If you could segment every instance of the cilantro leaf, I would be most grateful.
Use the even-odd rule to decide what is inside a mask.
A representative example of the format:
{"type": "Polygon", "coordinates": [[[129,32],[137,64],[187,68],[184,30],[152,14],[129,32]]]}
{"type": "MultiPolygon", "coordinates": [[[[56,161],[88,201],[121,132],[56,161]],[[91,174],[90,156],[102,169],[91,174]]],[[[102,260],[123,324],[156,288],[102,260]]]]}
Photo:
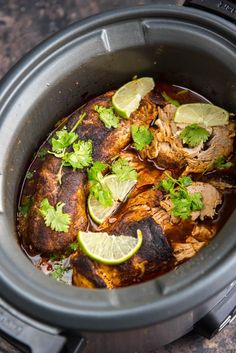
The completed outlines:
{"type": "Polygon", "coordinates": [[[129,165],[128,161],[125,159],[119,158],[119,159],[113,162],[112,165],[112,172],[119,178],[117,179],[121,181],[132,180],[137,180],[137,173],[135,169],[129,165]]]}
{"type": "Polygon", "coordinates": [[[21,216],[26,217],[27,217],[28,214],[33,203],[33,197],[31,196],[24,196],[22,199],[21,206],[19,206],[19,209],[18,209],[21,216]]]}
{"type": "Polygon", "coordinates": [[[157,187],[158,189],[162,189],[167,193],[169,193],[172,189],[173,191],[173,189],[175,185],[175,181],[170,178],[166,178],[166,179],[161,180],[157,187]]]}
{"type": "Polygon", "coordinates": [[[183,144],[187,144],[190,148],[192,148],[199,145],[200,143],[205,142],[207,141],[210,135],[208,131],[204,128],[196,124],[192,124],[185,127],[183,131],[179,135],[183,142],[183,144]]]}
{"type": "Polygon", "coordinates": [[[217,169],[226,169],[230,168],[233,164],[232,162],[226,162],[226,158],[223,156],[221,156],[219,157],[214,160],[213,167],[217,169]]]}
{"type": "Polygon", "coordinates": [[[192,184],[192,180],[190,176],[185,176],[178,178],[178,184],[184,187],[190,186],[192,184]]]}
{"type": "Polygon", "coordinates": [[[73,151],[71,152],[65,153],[63,157],[62,157],[65,166],[69,166],[73,167],[74,171],[76,169],[81,169],[88,166],[92,163],[92,141],[90,140],[86,141],[80,140],[78,142],[73,144],[73,151]]]}
{"type": "Polygon", "coordinates": [[[26,178],[27,179],[31,179],[33,176],[35,171],[29,171],[29,169],[26,173],[25,179],[26,178]]]}
{"type": "Polygon", "coordinates": [[[107,167],[107,165],[98,161],[93,164],[93,166],[87,171],[88,175],[90,189],[90,193],[105,207],[112,206],[113,202],[112,195],[110,189],[103,182],[103,178],[102,171],[104,171],[107,167]]]}
{"type": "Polygon", "coordinates": [[[69,246],[72,251],[76,251],[78,249],[79,245],[77,242],[73,242],[75,243],[71,243],[69,246]]]}
{"type": "Polygon", "coordinates": [[[46,155],[47,155],[48,151],[46,148],[41,148],[37,153],[37,157],[42,160],[44,160],[46,155]]]}
{"type": "Polygon", "coordinates": [[[40,209],[39,210],[44,219],[46,226],[50,227],[51,229],[56,231],[59,232],[67,232],[69,228],[70,220],[70,215],[66,213],[63,213],[62,208],[63,208],[65,204],[61,202],[58,202],[55,207],[55,208],[51,205],[50,204],[47,198],[46,198],[44,199],[43,199],[40,205],[40,209]]]}
{"type": "Polygon", "coordinates": [[[191,209],[192,211],[196,211],[200,210],[204,207],[202,194],[200,192],[196,192],[189,195],[190,196],[191,204],[191,209]]]}
{"type": "Polygon", "coordinates": [[[192,180],[190,176],[185,176],[175,179],[166,173],[168,177],[162,180],[157,187],[162,188],[165,192],[170,194],[170,199],[173,205],[171,212],[173,216],[178,217],[184,220],[188,219],[191,215],[191,212],[200,210],[204,207],[202,194],[199,192],[189,193],[186,187],[192,184],[192,180]]]}
{"type": "Polygon", "coordinates": [[[49,276],[57,280],[62,281],[63,281],[63,278],[64,274],[70,270],[70,268],[66,267],[68,268],[63,268],[61,264],[56,264],[53,266],[53,270],[49,273],[49,276]]]}
{"type": "Polygon", "coordinates": [[[177,107],[181,106],[180,105],[180,103],[176,100],[172,98],[168,95],[167,94],[166,92],[162,92],[161,94],[167,103],[169,103],[176,106],[177,107]]]}
{"type": "Polygon", "coordinates": [[[52,152],[49,152],[60,158],[63,156],[64,156],[66,148],[73,144],[76,140],[78,137],[78,135],[72,131],[70,132],[67,131],[66,127],[64,127],[64,128],[56,132],[56,137],[53,137],[50,142],[52,146],[52,152]]]}
{"type": "Polygon", "coordinates": [[[131,132],[134,143],[134,147],[139,151],[141,151],[143,148],[151,143],[153,139],[153,135],[149,128],[145,126],[139,126],[134,124],[134,125],[131,126],[131,132]]]}
{"type": "Polygon", "coordinates": [[[115,114],[114,109],[111,107],[108,108],[101,106],[96,105],[94,108],[95,111],[99,113],[99,117],[100,119],[104,124],[106,128],[117,128],[119,125],[119,121],[120,121],[119,117],[115,114]]]}

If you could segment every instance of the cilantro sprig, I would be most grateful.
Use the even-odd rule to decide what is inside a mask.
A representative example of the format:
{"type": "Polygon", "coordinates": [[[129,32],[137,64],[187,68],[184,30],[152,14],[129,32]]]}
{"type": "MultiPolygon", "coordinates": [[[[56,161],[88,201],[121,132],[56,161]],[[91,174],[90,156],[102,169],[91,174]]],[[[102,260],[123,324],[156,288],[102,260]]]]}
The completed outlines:
{"type": "Polygon", "coordinates": [[[106,128],[117,128],[119,125],[120,120],[118,116],[115,113],[113,108],[112,107],[106,108],[108,107],[100,106],[96,105],[94,108],[95,111],[99,113],[99,117],[100,119],[104,124],[106,128]]]}
{"type": "Polygon", "coordinates": [[[103,171],[108,167],[106,164],[96,161],[91,168],[87,170],[90,189],[90,193],[105,207],[113,206],[112,205],[113,203],[112,194],[109,188],[103,182],[103,178],[102,171],[103,171]]]}
{"type": "Polygon", "coordinates": [[[138,125],[133,124],[131,127],[131,132],[132,138],[134,142],[134,147],[139,151],[143,150],[143,148],[151,143],[153,139],[153,135],[152,133],[147,126],[141,125],[140,126],[138,125]]]}
{"type": "Polygon", "coordinates": [[[129,162],[125,159],[120,158],[118,159],[112,163],[112,171],[117,177],[119,181],[133,180],[137,180],[137,173],[135,169],[129,165],[129,162]]]}
{"type": "Polygon", "coordinates": [[[204,128],[196,124],[193,124],[186,126],[180,134],[181,135],[179,135],[182,140],[184,144],[186,144],[191,148],[198,146],[199,144],[203,142],[203,143],[207,141],[210,135],[210,133],[204,128]]]}
{"type": "Polygon", "coordinates": [[[226,158],[223,156],[221,156],[219,157],[214,160],[213,167],[217,169],[228,169],[234,164],[231,162],[226,162],[226,158]]]}
{"type": "Polygon", "coordinates": [[[33,197],[31,196],[25,196],[22,198],[21,205],[19,207],[19,214],[24,217],[28,217],[27,216],[33,204],[33,197]]]}
{"type": "Polygon", "coordinates": [[[50,227],[51,229],[56,231],[59,232],[66,232],[68,231],[71,219],[70,215],[66,213],[62,213],[64,212],[62,210],[65,204],[61,202],[58,202],[54,208],[49,202],[47,198],[46,198],[44,199],[43,199],[40,205],[39,211],[42,216],[43,216],[46,226],[50,227]]]}
{"type": "Polygon", "coordinates": [[[169,193],[173,206],[171,212],[173,216],[178,217],[184,220],[188,219],[193,211],[199,211],[204,207],[202,194],[200,192],[190,193],[188,192],[187,187],[192,184],[192,180],[190,176],[186,176],[175,179],[166,172],[167,178],[162,180],[156,188],[163,189],[167,193],[169,193]]]}
{"type": "Polygon", "coordinates": [[[56,157],[61,158],[64,156],[66,148],[73,144],[76,140],[78,137],[78,135],[76,133],[72,132],[68,132],[66,127],[64,127],[64,128],[56,132],[56,137],[51,138],[52,152],[49,152],[55,155],[56,157]]]}
{"type": "Polygon", "coordinates": [[[65,153],[63,157],[62,158],[64,162],[63,163],[64,166],[71,166],[74,170],[79,169],[83,169],[81,168],[88,167],[92,162],[92,141],[90,140],[86,141],[80,140],[78,142],[73,144],[73,151],[71,152],[65,153]]]}

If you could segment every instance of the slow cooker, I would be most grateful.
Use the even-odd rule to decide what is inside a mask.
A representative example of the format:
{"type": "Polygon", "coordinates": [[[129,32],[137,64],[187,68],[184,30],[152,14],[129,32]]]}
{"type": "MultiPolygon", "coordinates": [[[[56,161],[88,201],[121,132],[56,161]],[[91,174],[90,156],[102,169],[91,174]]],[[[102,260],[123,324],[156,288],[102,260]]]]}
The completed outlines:
{"type": "Polygon", "coordinates": [[[236,111],[236,56],[235,5],[228,1],[186,1],[190,8],[167,5],[157,5],[123,9],[101,14],[76,23],[36,47],[11,70],[1,82],[0,125],[0,284],[1,291],[0,324],[1,334],[31,348],[32,353],[57,353],[66,345],[68,352],[130,352],[148,352],[177,339],[194,328],[206,337],[210,338],[236,317],[236,215],[234,211],[221,230],[208,246],[192,259],[175,270],[157,279],[125,288],[111,290],[68,287],[46,277],[31,264],[18,244],[15,225],[17,201],[23,176],[34,152],[58,119],[67,115],[91,97],[118,87],[129,80],[134,74],[151,76],[193,89],[209,99],[231,111],[236,111]],[[219,15],[206,12],[207,7],[219,15]],[[203,4],[205,10],[198,9],[203,4]]]}

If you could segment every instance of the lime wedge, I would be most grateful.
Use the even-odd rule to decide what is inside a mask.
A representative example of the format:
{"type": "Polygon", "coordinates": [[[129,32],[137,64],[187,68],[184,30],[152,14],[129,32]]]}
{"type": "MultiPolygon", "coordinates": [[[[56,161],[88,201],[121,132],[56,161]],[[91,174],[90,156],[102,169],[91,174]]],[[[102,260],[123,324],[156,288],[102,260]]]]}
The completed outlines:
{"type": "Polygon", "coordinates": [[[108,187],[112,193],[113,202],[112,206],[106,207],[100,204],[94,196],[90,194],[88,198],[88,207],[89,213],[91,217],[97,224],[101,224],[115,211],[118,206],[120,202],[124,201],[130,191],[136,183],[136,180],[119,181],[116,175],[109,175],[104,177],[103,181],[108,187]]]}
{"type": "Polygon", "coordinates": [[[154,88],[155,84],[153,78],[149,77],[143,77],[129,82],[124,85],[118,89],[112,98],[112,103],[114,108],[120,116],[125,118],[129,118],[130,114],[136,110],[139,106],[141,99],[154,88]]]}
{"type": "Polygon", "coordinates": [[[137,182],[137,180],[133,180],[119,181],[119,180],[116,175],[109,175],[104,178],[104,181],[110,190],[112,194],[113,199],[116,201],[124,201],[130,191],[137,182]]]}
{"type": "Polygon", "coordinates": [[[109,265],[116,265],[126,261],[132,257],[139,249],[142,243],[143,236],[141,231],[137,229],[137,238],[131,236],[123,235],[110,235],[106,233],[98,232],[84,232],[80,231],[78,235],[78,241],[80,246],[87,256],[99,262],[109,265]]]}
{"type": "Polygon", "coordinates": [[[177,108],[174,118],[175,123],[196,124],[202,124],[207,127],[212,126],[216,126],[227,125],[229,122],[229,113],[225,110],[217,106],[211,104],[203,103],[193,103],[189,104],[184,104],[177,108]]]}
{"type": "Polygon", "coordinates": [[[88,210],[90,215],[94,222],[95,222],[98,224],[102,224],[115,210],[118,206],[118,202],[113,202],[112,206],[106,207],[104,207],[91,193],[88,198],[88,210]]]}

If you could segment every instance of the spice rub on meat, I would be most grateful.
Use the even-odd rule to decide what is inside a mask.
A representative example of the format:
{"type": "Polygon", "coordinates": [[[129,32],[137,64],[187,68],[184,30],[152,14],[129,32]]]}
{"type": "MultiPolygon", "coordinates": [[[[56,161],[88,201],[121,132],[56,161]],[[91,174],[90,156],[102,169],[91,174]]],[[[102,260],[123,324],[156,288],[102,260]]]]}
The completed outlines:
{"type": "Polygon", "coordinates": [[[235,198],[228,198],[235,190],[236,176],[232,166],[234,145],[235,123],[233,119],[223,126],[215,126],[195,125],[194,145],[188,144],[183,136],[189,128],[189,124],[176,123],[174,119],[177,108],[174,104],[193,102],[202,102],[199,97],[174,86],[157,84],[154,90],[143,96],[138,107],[126,118],[115,109],[112,102],[115,91],[111,91],[91,100],[59,123],[56,128],[38,151],[27,173],[22,192],[17,222],[19,237],[24,249],[31,255],[41,256],[36,265],[46,273],[62,282],[62,271],[71,276],[69,282],[78,287],[93,288],[117,288],[142,282],[160,276],[175,268],[194,256],[211,241],[222,225],[224,216],[235,207],[235,198]],[[142,244],[138,251],[122,263],[109,265],[95,260],[81,245],[77,239],[79,232],[97,232],[115,236],[124,235],[136,238],[138,229],[142,234],[142,244]],[[127,182],[127,190],[124,198],[116,198],[105,182],[106,178],[115,175],[117,184],[127,182]],[[99,209],[112,207],[112,212],[99,219],[94,216],[89,205],[89,197],[95,197],[99,209]],[[114,197],[111,206],[105,197],[114,197]],[[96,165],[98,169],[96,175],[90,171],[96,165]],[[112,169],[117,161],[121,170],[112,169]],[[60,268],[61,262],[65,263],[66,267],[60,268]],[[127,173],[133,176],[127,179],[127,173]],[[81,167],[76,159],[80,159],[81,167]],[[162,87],[168,92],[162,92],[162,87]]]}
{"type": "MultiPolygon", "coordinates": [[[[88,194],[88,185],[87,175],[84,170],[73,170],[65,166],[61,168],[62,164],[61,159],[51,154],[47,154],[45,160],[41,163],[37,174],[30,183],[34,182],[34,194],[31,208],[27,217],[19,217],[19,234],[25,246],[29,246],[33,252],[50,253],[56,251],[61,252],[71,243],[76,240],[77,236],[79,230],[86,230],[88,225],[88,218],[86,208],[86,202],[88,194]],[[65,204],[63,211],[70,215],[71,222],[67,232],[57,232],[46,225],[39,211],[40,204],[46,197],[54,207],[59,201],[65,204]],[[58,174],[60,174],[61,182],[58,182],[58,174]]],[[[150,101],[148,96],[143,100],[138,110],[132,114],[131,119],[121,119],[119,126],[115,129],[106,128],[103,122],[99,119],[99,115],[94,108],[97,105],[105,107],[111,106],[111,98],[114,92],[109,92],[92,100],[69,116],[65,125],[67,131],[71,131],[76,124],[80,119],[82,114],[86,115],[75,130],[81,140],[91,140],[93,148],[92,151],[93,160],[109,163],[113,157],[119,154],[131,141],[130,125],[134,122],[145,122],[148,124],[155,118],[157,110],[155,105],[150,101]]],[[[50,145],[46,142],[46,148],[50,150],[50,145]]],[[[40,148],[45,150],[45,145],[40,148]]],[[[62,127],[60,124],[58,130],[62,127]]]]}

